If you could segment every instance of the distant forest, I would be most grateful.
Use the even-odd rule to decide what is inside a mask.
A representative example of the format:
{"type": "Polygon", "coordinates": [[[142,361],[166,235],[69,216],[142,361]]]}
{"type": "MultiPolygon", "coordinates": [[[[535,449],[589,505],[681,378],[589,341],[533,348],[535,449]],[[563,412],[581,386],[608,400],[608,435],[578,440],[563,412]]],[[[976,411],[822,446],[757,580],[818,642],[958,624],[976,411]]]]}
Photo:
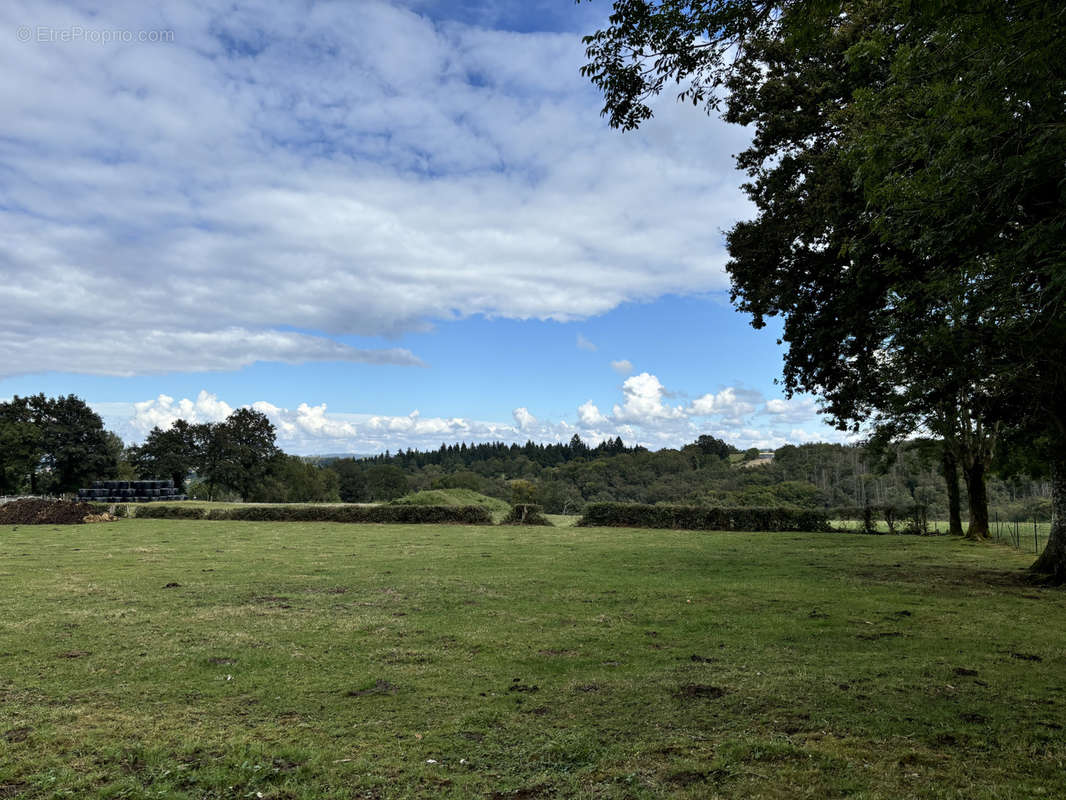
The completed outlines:
{"type": "MultiPolygon", "coordinates": [[[[444,445],[433,451],[409,450],[360,459],[330,458],[317,462],[338,474],[340,499],[352,502],[388,499],[387,495],[432,488],[466,488],[512,501],[520,499],[538,503],[549,513],[577,513],[589,502],[681,503],[726,506],[795,506],[812,508],[895,504],[927,506],[932,517],[946,518],[948,502],[946,484],[941,471],[941,443],[924,439],[883,448],[855,445],[825,444],[786,445],[774,451],[772,460],[759,458],[758,450],[742,451],[709,435],[679,449],[650,450],[626,446],[619,437],[591,447],[575,436],[567,444],[503,443],[444,445]]],[[[1050,518],[1050,481],[1023,475],[991,475],[988,480],[989,505],[1005,519],[1050,518]]],[[[963,509],[967,500],[963,486],[963,509]]]]}

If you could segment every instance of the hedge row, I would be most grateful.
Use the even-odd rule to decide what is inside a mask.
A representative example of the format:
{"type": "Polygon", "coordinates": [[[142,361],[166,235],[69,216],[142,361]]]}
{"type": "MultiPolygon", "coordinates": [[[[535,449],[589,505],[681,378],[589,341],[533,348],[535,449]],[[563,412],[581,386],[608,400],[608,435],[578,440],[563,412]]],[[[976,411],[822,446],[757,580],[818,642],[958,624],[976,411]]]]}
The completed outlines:
{"type": "Polygon", "coordinates": [[[139,507],[135,515],[139,518],[196,519],[218,521],[317,522],[418,524],[423,523],[490,525],[493,521],[488,511],[478,506],[391,506],[387,505],[369,506],[345,505],[253,505],[211,509],[182,505],[154,505],[139,507]]]}
{"type": "MultiPolygon", "coordinates": [[[[134,513],[130,513],[127,507],[127,516],[135,516],[139,518],[170,519],[205,519],[206,508],[201,507],[182,505],[150,505],[137,507],[134,513]]],[[[121,507],[116,505],[116,510],[121,507]]]]}
{"type": "Polygon", "coordinates": [[[645,528],[738,531],[830,531],[828,516],[822,511],[787,508],[727,508],[684,506],[660,506],[618,503],[596,503],[588,505],[577,526],[641,527],[645,528]]]}

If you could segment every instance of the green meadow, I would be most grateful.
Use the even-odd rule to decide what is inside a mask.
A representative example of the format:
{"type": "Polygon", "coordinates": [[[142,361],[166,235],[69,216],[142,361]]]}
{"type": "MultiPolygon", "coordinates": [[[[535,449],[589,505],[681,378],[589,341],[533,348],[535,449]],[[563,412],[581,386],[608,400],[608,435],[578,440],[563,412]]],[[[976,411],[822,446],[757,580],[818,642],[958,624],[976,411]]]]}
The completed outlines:
{"type": "Polygon", "coordinates": [[[832,534],[750,534],[582,528],[463,527],[125,520],[91,525],[0,527],[0,798],[831,798],[1050,798],[1066,796],[1066,593],[1031,585],[1024,572],[1032,556],[995,544],[977,545],[953,539],[832,534]]]}

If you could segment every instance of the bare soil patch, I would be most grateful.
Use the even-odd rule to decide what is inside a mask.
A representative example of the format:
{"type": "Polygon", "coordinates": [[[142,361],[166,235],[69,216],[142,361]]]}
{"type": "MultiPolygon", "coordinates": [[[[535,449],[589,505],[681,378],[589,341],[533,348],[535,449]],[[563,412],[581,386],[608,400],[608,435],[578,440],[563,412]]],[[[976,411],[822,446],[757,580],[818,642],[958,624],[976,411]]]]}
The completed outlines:
{"type": "Polygon", "coordinates": [[[88,503],[27,498],[6,503],[0,505],[0,525],[71,524],[83,524],[88,516],[95,516],[95,510],[88,503]]]}

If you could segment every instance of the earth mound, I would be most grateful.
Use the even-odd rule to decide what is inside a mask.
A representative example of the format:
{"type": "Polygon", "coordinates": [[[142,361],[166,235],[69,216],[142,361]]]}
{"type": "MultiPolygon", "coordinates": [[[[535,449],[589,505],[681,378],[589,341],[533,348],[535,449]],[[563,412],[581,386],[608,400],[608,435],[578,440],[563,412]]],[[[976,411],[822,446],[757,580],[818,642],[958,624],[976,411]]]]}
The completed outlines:
{"type": "Polygon", "coordinates": [[[86,517],[95,514],[95,509],[87,503],[79,502],[27,498],[6,503],[0,505],[0,525],[39,524],[82,524],[86,517]]]}

